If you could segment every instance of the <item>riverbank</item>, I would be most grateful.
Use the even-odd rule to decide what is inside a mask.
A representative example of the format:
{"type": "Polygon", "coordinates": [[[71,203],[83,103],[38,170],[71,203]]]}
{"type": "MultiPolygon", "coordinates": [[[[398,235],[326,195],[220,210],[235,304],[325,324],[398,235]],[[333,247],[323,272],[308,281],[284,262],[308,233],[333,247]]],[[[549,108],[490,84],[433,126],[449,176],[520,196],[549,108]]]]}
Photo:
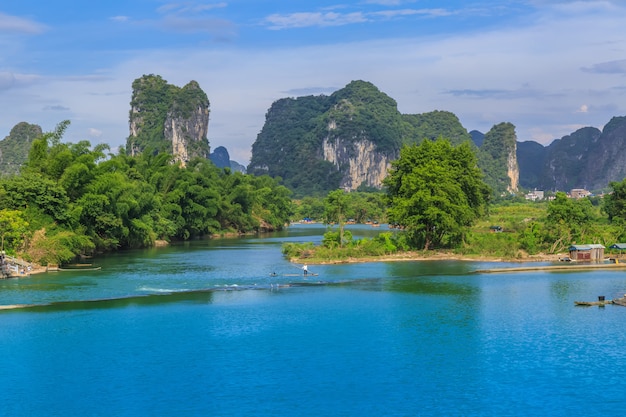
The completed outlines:
{"type": "Polygon", "coordinates": [[[626,262],[622,263],[561,263],[557,265],[526,266],[522,267],[494,268],[475,271],[478,273],[495,273],[518,272],[522,272],[544,270],[562,271],[565,270],[569,271],[576,270],[586,270],[609,269],[626,269],[626,262]]]}
{"type": "Polygon", "coordinates": [[[501,262],[516,263],[539,262],[558,262],[567,255],[560,254],[549,254],[527,255],[513,258],[479,255],[464,255],[447,252],[430,252],[408,251],[389,255],[356,257],[350,257],[339,259],[320,259],[304,257],[294,258],[290,258],[290,261],[294,263],[317,265],[351,263],[384,262],[409,261],[424,261],[447,260],[472,261],[479,262],[501,262]]]}

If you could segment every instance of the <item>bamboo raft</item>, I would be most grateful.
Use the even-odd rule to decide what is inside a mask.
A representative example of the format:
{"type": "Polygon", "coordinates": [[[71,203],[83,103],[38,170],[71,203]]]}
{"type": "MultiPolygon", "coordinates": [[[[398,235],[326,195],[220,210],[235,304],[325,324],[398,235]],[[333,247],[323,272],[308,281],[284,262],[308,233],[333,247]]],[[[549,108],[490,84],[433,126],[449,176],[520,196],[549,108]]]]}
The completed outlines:
{"type": "Polygon", "coordinates": [[[79,271],[94,271],[101,270],[101,266],[96,266],[93,264],[86,264],[82,263],[80,264],[67,264],[56,268],[57,271],[65,271],[63,272],[72,271],[70,272],[79,271]]]}
{"type": "Polygon", "coordinates": [[[609,300],[605,300],[603,296],[598,297],[598,301],[574,301],[575,306],[581,306],[585,307],[590,306],[598,306],[602,307],[608,304],[612,304],[616,305],[625,306],[626,308],[626,293],[623,297],[617,299],[609,300]]]}

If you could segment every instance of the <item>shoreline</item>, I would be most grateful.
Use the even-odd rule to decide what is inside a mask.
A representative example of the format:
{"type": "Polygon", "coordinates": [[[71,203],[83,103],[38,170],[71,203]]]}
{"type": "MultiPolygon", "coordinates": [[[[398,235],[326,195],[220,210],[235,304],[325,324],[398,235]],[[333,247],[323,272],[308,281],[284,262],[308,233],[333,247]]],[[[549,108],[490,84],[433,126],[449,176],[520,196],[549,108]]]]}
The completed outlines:
{"type": "Polygon", "coordinates": [[[378,256],[372,256],[356,258],[352,257],[342,259],[328,260],[324,260],[312,258],[292,258],[288,260],[293,263],[306,263],[312,265],[327,265],[347,263],[389,262],[410,261],[424,261],[453,260],[473,262],[527,263],[540,262],[558,262],[566,255],[560,254],[547,255],[543,254],[525,256],[520,258],[511,258],[480,255],[462,255],[445,252],[438,252],[426,255],[420,252],[409,251],[397,254],[378,256]]]}

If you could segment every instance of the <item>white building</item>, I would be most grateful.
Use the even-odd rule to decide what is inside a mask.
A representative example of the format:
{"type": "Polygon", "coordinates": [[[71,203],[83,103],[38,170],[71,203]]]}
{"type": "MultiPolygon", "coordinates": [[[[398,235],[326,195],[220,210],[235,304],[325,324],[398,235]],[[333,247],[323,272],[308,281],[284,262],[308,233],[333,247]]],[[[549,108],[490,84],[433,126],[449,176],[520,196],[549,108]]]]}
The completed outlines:
{"type": "Polygon", "coordinates": [[[535,191],[531,191],[525,195],[525,199],[533,201],[542,200],[544,199],[544,191],[534,190],[535,191]]]}

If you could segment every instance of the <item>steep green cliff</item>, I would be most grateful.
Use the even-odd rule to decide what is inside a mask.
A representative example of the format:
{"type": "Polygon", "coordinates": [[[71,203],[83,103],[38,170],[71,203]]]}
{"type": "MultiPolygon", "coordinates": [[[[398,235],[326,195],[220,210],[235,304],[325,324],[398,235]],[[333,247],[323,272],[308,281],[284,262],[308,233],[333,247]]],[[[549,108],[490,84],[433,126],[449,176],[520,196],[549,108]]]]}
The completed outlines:
{"type": "Polygon", "coordinates": [[[13,127],[9,135],[0,141],[0,174],[6,175],[17,174],[24,163],[27,159],[29,150],[34,139],[42,135],[42,130],[40,126],[23,122],[21,122],[13,127]]]}
{"type": "Polygon", "coordinates": [[[519,177],[519,170],[516,153],[517,139],[514,125],[507,122],[495,125],[485,134],[483,142],[478,153],[478,163],[485,175],[485,181],[497,195],[508,193],[514,193],[518,191],[519,177]]]}
{"type": "Polygon", "coordinates": [[[283,178],[285,185],[294,190],[299,190],[301,195],[314,194],[319,194],[329,189],[336,188],[339,181],[338,174],[331,164],[322,160],[320,150],[322,129],[323,123],[321,119],[324,112],[328,110],[330,99],[326,96],[308,96],[296,98],[284,98],[273,103],[266,115],[266,121],[262,129],[252,147],[252,154],[251,161],[247,172],[258,175],[267,174],[272,177],[279,177],[283,178]]]}
{"type": "Polygon", "coordinates": [[[321,194],[338,187],[353,190],[363,187],[380,188],[392,160],[396,159],[403,144],[418,143],[426,138],[433,139],[443,135],[456,144],[471,138],[453,113],[438,111],[421,115],[403,115],[398,111],[396,101],[381,91],[371,83],[364,81],[353,81],[345,87],[328,96],[313,96],[281,99],[273,103],[266,116],[266,121],[252,148],[252,156],[248,172],[283,178],[285,184],[299,195],[321,194]]]}
{"type": "Polygon", "coordinates": [[[173,155],[175,159],[184,163],[195,156],[209,157],[209,143],[207,137],[210,105],[207,96],[196,81],[191,81],[182,88],[170,84],[158,75],[145,75],[135,80],[132,85],[133,91],[129,116],[130,135],[127,140],[127,153],[135,155],[147,150],[153,153],[165,152],[173,155]]]}

